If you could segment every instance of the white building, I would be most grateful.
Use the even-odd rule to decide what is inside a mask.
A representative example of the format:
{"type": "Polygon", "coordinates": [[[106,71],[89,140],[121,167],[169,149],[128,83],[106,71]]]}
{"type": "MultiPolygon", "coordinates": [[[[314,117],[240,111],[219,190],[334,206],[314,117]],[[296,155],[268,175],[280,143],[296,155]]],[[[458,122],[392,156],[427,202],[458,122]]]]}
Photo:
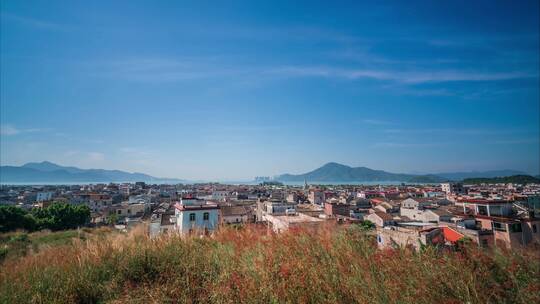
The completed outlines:
{"type": "Polygon", "coordinates": [[[219,220],[219,208],[217,204],[200,199],[189,197],[183,198],[175,206],[176,228],[181,234],[196,233],[202,233],[206,234],[214,231],[218,228],[219,220]]]}
{"type": "Polygon", "coordinates": [[[446,193],[446,195],[456,194],[460,194],[464,193],[464,189],[462,184],[458,183],[441,183],[441,189],[443,190],[441,191],[446,193]]]}
{"type": "Polygon", "coordinates": [[[265,220],[275,233],[283,232],[291,228],[302,227],[315,227],[319,225],[324,222],[324,220],[299,213],[293,212],[288,212],[284,215],[279,215],[265,214],[265,220]]]}
{"type": "Polygon", "coordinates": [[[230,198],[230,192],[225,190],[215,190],[212,192],[211,199],[214,200],[221,201],[225,201],[230,198]]]}

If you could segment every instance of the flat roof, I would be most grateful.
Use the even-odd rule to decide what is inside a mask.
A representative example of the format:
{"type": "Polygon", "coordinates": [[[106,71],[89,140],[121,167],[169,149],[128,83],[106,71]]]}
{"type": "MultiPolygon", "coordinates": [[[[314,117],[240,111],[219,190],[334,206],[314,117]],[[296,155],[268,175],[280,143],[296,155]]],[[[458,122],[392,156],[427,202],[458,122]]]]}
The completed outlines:
{"type": "Polygon", "coordinates": [[[290,223],[294,223],[315,222],[323,222],[324,220],[299,213],[296,213],[296,215],[266,215],[267,218],[272,218],[278,221],[280,221],[290,223]]]}

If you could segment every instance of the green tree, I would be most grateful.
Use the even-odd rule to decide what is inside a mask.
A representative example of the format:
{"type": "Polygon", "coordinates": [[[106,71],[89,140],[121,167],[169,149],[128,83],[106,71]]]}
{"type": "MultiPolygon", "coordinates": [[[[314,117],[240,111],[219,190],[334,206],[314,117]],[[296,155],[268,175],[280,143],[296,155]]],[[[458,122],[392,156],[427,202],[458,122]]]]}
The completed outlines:
{"type": "Polygon", "coordinates": [[[108,216],[106,222],[107,220],[107,224],[111,225],[115,225],[117,222],[118,221],[118,217],[116,213],[113,213],[108,216]]]}
{"type": "Polygon", "coordinates": [[[34,217],[25,210],[19,207],[13,206],[0,206],[0,232],[4,232],[11,231],[18,229],[24,229],[30,231],[36,230],[36,221],[34,217]]]}
{"type": "Polygon", "coordinates": [[[90,219],[90,209],[85,205],[76,205],[76,206],[64,203],[55,203],[45,208],[37,208],[32,210],[34,216],[37,222],[37,226],[41,229],[61,230],[77,228],[88,223],[90,219]]]}
{"type": "Polygon", "coordinates": [[[375,224],[368,220],[364,220],[359,224],[362,229],[367,231],[375,228],[375,224]]]}

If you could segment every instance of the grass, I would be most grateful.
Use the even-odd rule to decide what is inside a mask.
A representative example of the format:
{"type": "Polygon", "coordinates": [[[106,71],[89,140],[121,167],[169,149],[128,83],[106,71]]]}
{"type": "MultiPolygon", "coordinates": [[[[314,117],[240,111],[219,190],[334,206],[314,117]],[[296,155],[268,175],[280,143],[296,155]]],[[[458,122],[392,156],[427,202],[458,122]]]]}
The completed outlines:
{"type": "Polygon", "coordinates": [[[79,230],[70,230],[53,232],[47,231],[28,233],[22,231],[0,234],[0,263],[6,260],[15,260],[27,255],[35,253],[47,248],[61,246],[69,245],[73,244],[74,240],[84,240],[90,236],[103,235],[110,232],[110,229],[105,228],[99,229],[90,229],[84,228],[79,230]]]}
{"type": "Polygon", "coordinates": [[[504,250],[483,251],[473,247],[467,247],[460,251],[441,251],[430,247],[418,253],[408,249],[378,251],[372,239],[357,227],[329,227],[318,230],[300,230],[278,235],[269,234],[257,227],[241,229],[223,229],[211,238],[165,236],[151,240],[140,230],[125,235],[113,234],[76,241],[71,244],[47,248],[18,259],[5,261],[0,274],[0,303],[279,303],[533,303],[540,303],[540,255],[534,251],[513,252],[504,250]]]}

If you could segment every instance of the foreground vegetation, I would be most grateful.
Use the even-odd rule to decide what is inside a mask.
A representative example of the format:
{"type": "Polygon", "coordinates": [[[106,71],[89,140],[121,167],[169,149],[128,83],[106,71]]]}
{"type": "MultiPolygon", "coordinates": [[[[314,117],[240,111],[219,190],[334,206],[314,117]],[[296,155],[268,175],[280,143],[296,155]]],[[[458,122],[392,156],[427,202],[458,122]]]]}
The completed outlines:
{"type": "Polygon", "coordinates": [[[103,238],[113,232],[110,228],[104,227],[99,229],[84,228],[79,230],[69,230],[56,232],[44,231],[29,233],[22,231],[13,232],[0,234],[0,263],[10,260],[16,260],[27,255],[31,255],[50,248],[60,246],[68,246],[73,244],[78,241],[85,240],[99,236],[103,238]]]}
{"type": "Polygon", "coordinates": [[[45,229],[56,230],[62,230],[73,229],[87,224],[90,220],[90,209],[85,205],[73,205],[65,203],[54,203],[44,208],[33,208],[30,212],[17,206],[12,206],[0,205],[0,232],[14,231],[19,229],[23,229],[27,231],[36,231],[45,229]]]}
{"type": "Polygon", "coordinates": [[[268,235],[264,229],[253,227],[241,229],[223,229],[212,238],[165,236],[150,240],[142,231],[76,240],[72,244],[53,247],[16,260],[5,261],[1,268],[0,281],[0,303],[165,303],[169,302],[190,303],[319,303],[323,302],[338,303],[540,303],[540,257],[537,252],[482,251],[472,247],[465,247],[458,251],[443,252],[430,247],[418,253],[407,249],[380,251],[360,227],[327,227],[318,231],[296,231],[278,235],[268,235]]]}

